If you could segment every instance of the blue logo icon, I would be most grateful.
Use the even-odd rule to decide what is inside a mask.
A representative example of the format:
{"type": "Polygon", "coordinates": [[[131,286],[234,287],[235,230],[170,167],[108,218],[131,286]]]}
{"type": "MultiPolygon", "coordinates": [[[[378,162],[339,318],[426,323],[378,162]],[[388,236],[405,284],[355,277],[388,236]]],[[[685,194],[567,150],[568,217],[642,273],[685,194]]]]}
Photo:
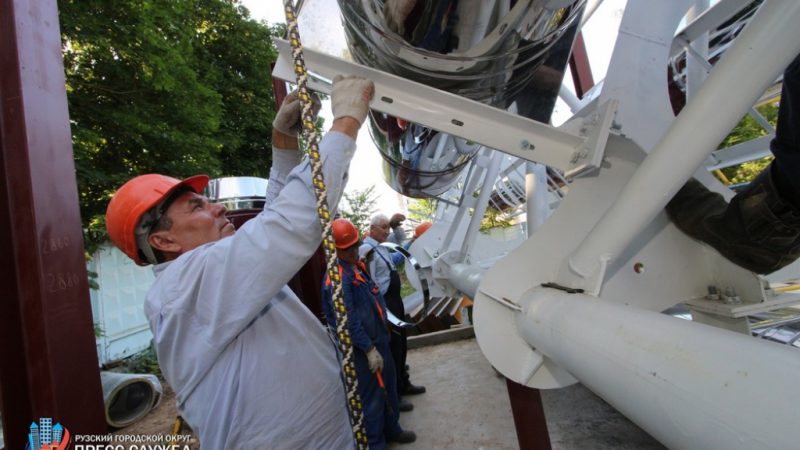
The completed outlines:
{"type": "Polygon", "coordinates": [[[69,431],[59,423],[52,425],[52,418],[40,418],[38,423],[32,422],[30,426],[30,431],[28,435],[28,442],[26,446],[26,450],[66,450],[69,440],[69,431]]]}

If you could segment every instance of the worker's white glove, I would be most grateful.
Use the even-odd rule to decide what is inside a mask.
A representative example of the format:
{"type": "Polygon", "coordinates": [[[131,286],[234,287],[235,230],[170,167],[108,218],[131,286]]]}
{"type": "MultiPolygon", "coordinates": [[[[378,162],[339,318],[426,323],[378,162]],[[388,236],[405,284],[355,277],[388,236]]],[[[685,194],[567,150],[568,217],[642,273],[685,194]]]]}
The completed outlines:
{"type": "Polygon", "coordinates": [[[378,371],[382,371],[384,366],[384,362],[382,357],[374,345],[366,354],[370,371],[374,373],[378,371]]]}
{"type": "MultiPolygon", "coordinates": [[[[297,136],[301,131],[302,125],[302,121],[301,117],[303,105],[298,96],[298,92],[294,91],[285,97],[283,102],[279,110],[276,115],[272,125],[274,129],[288,136],[297,136]]],[[[319,99],[315,94],[311,93],[312,105],[314,115],[318,114],[321,104],[319,99]]]]}
{"type": "Polygon", "coordinates": [[[333,81],[331,95],[332,111],[335,119],[343,117],[350,117],[362,124],[366,118],[369,107],[369,103],[374,93],[374,86],[373,82],[362,77],[337,75],[333,81]]]}
{"type": "Polygon", "coordinates": [[[404,22],[415,6],[418,0],[386,0],[384,4],[384,18],[389,29],[402,36],[405,32],[404,27],[404,22]]]}

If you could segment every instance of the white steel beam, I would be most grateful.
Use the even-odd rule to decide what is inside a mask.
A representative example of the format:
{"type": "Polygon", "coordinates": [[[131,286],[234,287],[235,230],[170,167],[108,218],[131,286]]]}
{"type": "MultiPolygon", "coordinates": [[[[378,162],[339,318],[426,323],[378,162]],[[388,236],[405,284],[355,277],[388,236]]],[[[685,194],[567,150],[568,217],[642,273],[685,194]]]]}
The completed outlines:
{"type": "Polygon", "coordinates": [[[559,290],[539,287],[532,290],[519,302],[524,311],[515,314],[517,327],[528,344],[565,369],[590,389],[670,449],[794,449],[800,441],[800,414],[796,375],[800,372],[800,350],[728,331],[580,294],[569,294],[559,290]]]}
{"type": "Polygon", "coordinates": [[[709,171],[733,166],[745,162],[771,155],[770,148],[770,143],[774,136],[768,135],[715,151],[711,155],[714,160],[714,164],[706,167],[709,171]]]}
{"type": "Polygon", "coordinates": [[[701,14],[677,33],[670,52],[670,56],[674,56],[684,49],[681,42],[690,42],[694,41],[712,29],[716,28],[752,2],[752,0],[721,0],[701,14]]]}
{"type": "Polygon", "coordinates": [[[800,51],[800,29],[795,26],[800,20],[800,2],[785,0],[771,0],[764,4],[713,71],[706,82],[678,116],[666,134],[643,162],[612,206],[564,265],[559,273],[559,282],[570,287],[582,287],[595,294],[599,291],[607,264],[616,259],[656,216],[716,146],[773,81],[800,51]],[[725,108],[715,108],[713,118],[709,114],[709,109],[723,104],[725,108]]]}
{"type": "MultiPolygon", "coordinates": [[[[319,92],[330,93],[330,80],[338,74],[351,74],[366,77],[375,83],[375,95],[370,108],[481,144],[529,161],[539,162],[566,171],[585,164],[585,160],[574,160],[575,151],[592,145],[588,138],[575,133],[554,127],[409,80],[306,48],[304,52],[305,61],[310,73],[309,87],[319,92]]],[[[274,39],[279,53],[273,72],[274,76],[289,81],[295,80],[289,44],[284,40],[274,39]]]]}

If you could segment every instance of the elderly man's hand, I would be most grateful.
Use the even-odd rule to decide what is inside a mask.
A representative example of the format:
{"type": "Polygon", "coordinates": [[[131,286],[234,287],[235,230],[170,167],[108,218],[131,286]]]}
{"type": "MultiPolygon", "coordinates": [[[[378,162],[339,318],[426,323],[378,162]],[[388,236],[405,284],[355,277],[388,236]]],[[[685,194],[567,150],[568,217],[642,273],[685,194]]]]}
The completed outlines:
{"type": "Polygon", "coordinates": [[[374,345],[366,354],[368,360],[368,364],[370,371],[374,373],[378,371],[382,371],[384,366],[384,361],[382,357],[374,345]]]}
{"type": "Polygon", "coordinates": [[[374,86],[373,82],[362,77],[337,75],[333,81],[331,96],[332,111],[335,119],[346,117],[354,118],[361,125],[365,120],[369,109],[369,105],[374,93],[374,86]]]}
{"type": "Polygon", "coordinates": [[[403,214],[399,213],[395,213],[391,218],[389,224],[391,228],[395,228],[402,225],[402,222],[407,219],[406,218],[403,214]]]}
{"type": "MultiPolygon", "coordinates": [[[[290,137],[296,137],[301,131],[302,125],[302,121],[301,117],[303,105],[298,96],[298,92],[295,91],[286,96],[279,110],[276,115],[272,125],[274,129],[290,137]]],[[[313,92],[310,96],[312,100],[313,113],[316,115],[321,106],[320,100],[313,92]]]]}

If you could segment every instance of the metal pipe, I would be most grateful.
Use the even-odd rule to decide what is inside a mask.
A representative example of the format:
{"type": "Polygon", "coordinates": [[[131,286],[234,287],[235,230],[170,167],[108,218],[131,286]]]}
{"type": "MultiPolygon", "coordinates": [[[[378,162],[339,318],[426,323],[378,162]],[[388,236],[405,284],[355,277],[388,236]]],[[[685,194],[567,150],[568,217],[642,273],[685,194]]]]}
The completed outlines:
{"type": "Polygon", "coordinates": [[[527,199],[526,203],[527,235],[530,236],[542,225],[549,215],[549,205],[547,199],[547,174],[545,166],[537,163],[526,163],[526,169],[527,171],[525,181],[526,195],[527,199]]]}
{"type": "Polygon", "coordinates": [[[524,313],[517,316],[517,326],[526,342],[561,366],[585,385],[669,448],[702,448],[739,449],[794,448],[800,440],[798,400],[796,374],[800,372],[800,353],[796,349],[733,332],[580,294],[570,294],[554,289],[536,288],[523,298],[524,313]],[[755,411],[755,405],[766,405],[755,411]]]}
{"type": "MultiPolygon", "coordinates": [[[[699,87],[702,86],[710,70],[708,66],[709,33],[706,31],[697,35],[687,46],[686,71],[686,95],[687,101],[690,101],[699,87]],[[689,57],[688,53],[692,54],[694,58],[689,57]]],[[[687,14],[687,21],[691,22],[699,16],[709,8],[710,4],[710,0],[697,0],[694,5],[687,14]]]]}
{"type": "Polygon", "coordinates": [[[470,298],[474,300],[479,285],[485,269],[468,264],[458,263],[449,267],[447,278],[454,287],[470,298]]]}
{"type": "MultiPolygon", "coordinates": [[[[698,36],[718,27],[750,4],[753,0],[721,0],[711,7],[702,12],[699,16],[692,20],[682,29],[678,33],[675,37],[677,41],[680,39],[691,41],[695,40],[698,36]]],[[[670,57],[674,57],[680,52],[681,46],[675,41],[670,51],[670,57]]]]}
{"type": "Polygon", "coordinates": [[[580,99],[571,91],[563,84],[559,87],[559,96],[567,105],[570,109],[573,114],[580,109],[580,99]]]}
{"type": "Polygon", "coordinates": [[[462,247],[462,252],[465,256],[465,260],[469,262],[470,250],[475,240],[488,205],[489,199],[493,189],[494,184],[500,171],[500,167],[503,156],[501,153],[486,149],[485,155],[491,158],[491,160],[485,174],[479,196],[476,201],[472,216],[463,240],[462,247]]]}
{"type": "Polygon", "coordinates": [[[462,195],[462,200],[454,216],[446,235],[441,244],[437,254],[442,254],[446,252],[450,249],[456,233],[460,228],[459,226],[471,205],[474,205],[474,200],[472,194],[477,187],[477,185],[486,169],[480,166],[476,160],[473,160],[469,178],[468,179],[462,195]]]}
{"type": "Polygon", "coordinates": [[[666,134],[643,162],[614,203],[569,259],[569,268],[572,273],[584,278],[621,253],[628,245],[653,219],[710,153],[778,75],[800,51],[800,29],[796,25],[800,19],[800,2],[772,0],[764,4],[708,78],[706,82],[678,116],[666,134]],[[724,105],[715,109],[713,115],[708,114],[712,107],[724,105]]]}

